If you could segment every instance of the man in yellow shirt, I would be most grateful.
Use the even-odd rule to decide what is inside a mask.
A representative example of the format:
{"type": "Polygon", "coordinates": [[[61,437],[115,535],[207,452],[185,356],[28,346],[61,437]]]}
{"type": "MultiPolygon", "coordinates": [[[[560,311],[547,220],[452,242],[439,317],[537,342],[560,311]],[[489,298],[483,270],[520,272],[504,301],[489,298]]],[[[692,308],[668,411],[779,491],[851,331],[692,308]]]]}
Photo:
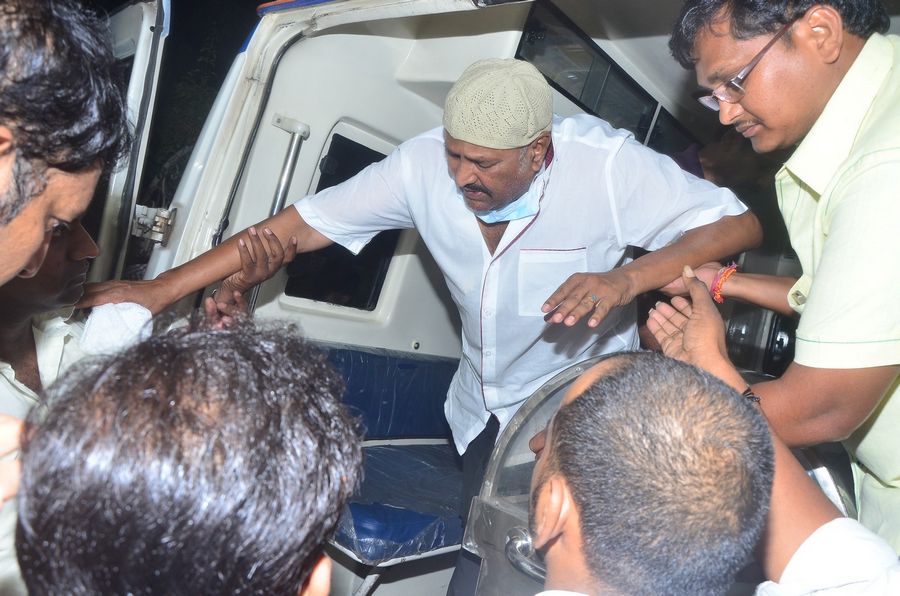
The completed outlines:
{"type": "Polygon", "coordinates": [[[737,273],[723,278],[718,267],[702,268],[697,275],[722,296],[754,303],[784,313],[800,313],[795,360],[780,379],[752,387],[774,430],[791,446],[843,440],[852,458],[860,520],[900,550],[900,388],[900,313],[894,304],[900,293],[900,238],[895,227],[900,218],[900,198],[896,189],[900,160],[900,37],[880,35],[889,27],[887,12],[878,0],[775,1],[719,0],[686,0],[669,45],[681,65],[695,69],[698,83],[710,93],[700,101],[719,113],[720,120],[750,139],[757,153],[797,147],[775,178],[779,205],[804,273],[799,280],[737,273]]]}

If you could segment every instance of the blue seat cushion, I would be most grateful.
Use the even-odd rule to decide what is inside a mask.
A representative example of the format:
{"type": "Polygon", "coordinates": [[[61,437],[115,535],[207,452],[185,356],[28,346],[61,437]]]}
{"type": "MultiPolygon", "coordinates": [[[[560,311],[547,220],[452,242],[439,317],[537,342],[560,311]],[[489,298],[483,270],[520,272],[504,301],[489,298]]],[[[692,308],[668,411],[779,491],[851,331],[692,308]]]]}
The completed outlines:
{"type": "Polygon", "coordinates": [[[385,445],[365,447],[365,477],[358,494],[352,498],[339,523],[335,542],[353,553],[362,562],[373,566],[398,557],[425,556],[433,550],[460,544],[463,534],[461,493],[462,475],[458,457],[452,445],[385,445]]]}
{"type": "Polygon", "coordinates": [[[356,416],[360,417],[365,426],[367,439],[450,437],[450,432],[442,410],[450,383],[459,365],[458,360],[432,357],[411,357],[386,351],[365,351],[357,349],[333,348],[328,351],[328,359],[344,378],[346,385],[343,401],[356,416]]]}

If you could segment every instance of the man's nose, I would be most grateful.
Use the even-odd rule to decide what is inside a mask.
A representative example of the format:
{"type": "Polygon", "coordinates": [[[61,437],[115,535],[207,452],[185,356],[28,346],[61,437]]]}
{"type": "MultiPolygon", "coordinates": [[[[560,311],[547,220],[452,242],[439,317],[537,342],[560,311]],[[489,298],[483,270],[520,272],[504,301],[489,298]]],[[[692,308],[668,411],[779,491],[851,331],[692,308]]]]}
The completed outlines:
{"type": "Polygon", "coordinates": [[[460,188],[477,181],[474,165],[462,159],[453,173],[456,185],[460,188]]]}
{"type": "Polygon", "coordinates": [[[745,112],[739,102],[733,103],[723,101],[719,101],[719,119],[722,124],[727,126],[733,124],[745,112]]]}
{"type": "Polygon", "coordinates": [[[73,236],[69,251],[69,258],[74,261],[93,259],[97,257],[100,253],[99,248],[93,239],[80,222],[76,222],[73,226],[74,228],[72,232],[73,236]]]}

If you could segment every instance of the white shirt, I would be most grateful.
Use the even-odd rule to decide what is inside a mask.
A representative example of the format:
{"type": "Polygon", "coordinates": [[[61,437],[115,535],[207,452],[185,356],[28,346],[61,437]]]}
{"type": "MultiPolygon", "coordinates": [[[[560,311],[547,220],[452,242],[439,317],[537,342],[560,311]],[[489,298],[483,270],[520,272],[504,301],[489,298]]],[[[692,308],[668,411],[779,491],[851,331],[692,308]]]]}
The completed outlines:
{"type": "MultiPolygon", "coordinates": [[[[73,364],[86,356],[126,346],[137,339],[148,335],[150,314],[146,309],[127,303],[95,307],[87,323],[68,318],[69,312],[65,316],[55,313],[46,316],[34,317],[32,321],[39,375],[42,387],[48,387],[73,364]]],[[[27,593],[18,567],[14,545],[17,514],[15,498],[0,506],[0,593],[4,596],[23,595],[27,593]]],[[[18,380],[12,367],[7,362],[0,362],[0,413],[24,419],[32,408],[40,403],[37,394],[18,380]]]]}
{"type": "Polygon", "coordinates": [[[826,596],[886,596],[900,594],[900,563],[892,547],[886,542],[853,519],[840,517],[820,527],[801,544],[788,563],[779,582],[768,582],[758,585],[756,596],[797,596],[811,594],[826,596]]]}
{"type": "MultiPolygon", "coordinates": [[[[80,348],[79,342],[85,325],[79,321],[70,322],[58,314],[45,318],[34,318],[33,329],[39,373],[42,386],[47,387],[54,382],[60,373],[85,355],[80,348]]],[[[38,402],[38,396],[32,390],[17,379],[14,371],[8,363],[0,361],[0,413],[23,419],[38,402]]]]}
{"type": "Polygon", "coordinates": [[[628,245],[657,250],[678,239],[683,232],[747,210],[731,193],[682,171],[673,161],[637,143],[626,131],[615,130],[598,118],[581,115],[553,121],[553,163],[531,183],[545,187],[536,216],[510,222],[493,256],[488,250],[474,215],[468,209],[447,168],[442,128],[433,129],[402,144],[385,159],[345,182],[294,204],[305,221],[325,236],[357,254],[379,230],[416,227],[442,272],[462,320],[462,358],[445,403],[445,411],[459,453],[481,432],[492,412],[504,426],[523,402],[553,376],[570,365],[601,354],[637,348],[634,307],[615,308],[596,329],[581,323],[571,328],[546,323],[540,309],[546,299],[574,272],[605,272],[630,261],[628,245]]]}
{"type": "MultiPolygon", "coordinates": [[[[69,322],[61,316],[53,315],[47,318],[34,318],[33,329],[41,385],[45,387],[53,383],[61,373],[73,363],[84,356],[78,344],[84,327],[82,322],[69,322]]],[[[14,543],[15,528],[17,520],[16,501],[12,499],[0,506],[0,594],[15,595],[27,593],[17,565],[14,543]]],[[[0,413],[24,419],[30,410],[39,403],[37,394],[17,379],[11,366],[5,362],[0,362],[0,413]]]]}

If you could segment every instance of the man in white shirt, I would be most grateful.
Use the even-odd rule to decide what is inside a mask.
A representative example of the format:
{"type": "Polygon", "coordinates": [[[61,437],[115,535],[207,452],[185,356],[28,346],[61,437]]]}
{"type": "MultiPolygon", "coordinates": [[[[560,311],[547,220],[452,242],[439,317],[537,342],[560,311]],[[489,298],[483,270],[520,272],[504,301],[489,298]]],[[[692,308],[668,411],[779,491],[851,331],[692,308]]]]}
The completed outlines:
{"type": "MultiPolygon", "coordinates": [[[[462,360],[448,392],[445,411],[457,449],[463,455],[464,504],[477,492],[496,434],[532,392],[570,363],[600,354],[636,348],[638,344],[633,299],[640,293],[663,286],[687,263],[702,263],[705,255],[737,253],[757,244],[761,238],[758,221],[732,193],[683,172],[673,161],[654,152],[594,116],[553,118],[551,88],[534,66],[522,61],[493,59],[476,62],[465,71],[447,95],[442,126],[404,142],[382,162],[373,164],[346,182],[306,198],[257,226],[298,244],[301,252],[317,250],[335,242],[357,253],[381,229],[416,228],[441,269],[462,322],[462,360]],[[631,261],[629,246],[638,246],[655,252],[631,261]]],[[[134,283],[110,282],[88,292],[84,305],[123,301],[141,302],[153,312],[235,271],[238,243],[247,241],[243,231],[211,251],[150,281],[134,283]]]]}
{"type": "MultiPolygon", "coordinates": [[[[380,229],[416,227],[441,269],[462,319],[463,358],[448,395],[446,411],[457,447],[462,453],[493,414],[503,426],[526,397],[571,361],[637,346],[634,316],[626,307],[638,293],[664,285],[667,271],[676,276],[685,262],[693,262],[707,254],[737,253],[760,241],[758,222],[730,192],[684,173],[675,164],[591,115],[553,119],[550,86],[531,64],[514,60],[485,60],[468,68],[448,94],[443,126],[405,142],[382,162],[372,165],[347,182],[304,199],[257,227],[298,242],[301,253],[336,242],[357,253],[380,229]],[[657,251],[631,262],[628,245],[657,251]],[[589,324],[574,326],[584,316],[589,324]]],[[[154,312],[237,269],[238,243],[249,236],[243,231],[213,250],[149,282],[111,282],[88,290],[85,305],[126,299],[144,304],[154,312]]]]}

